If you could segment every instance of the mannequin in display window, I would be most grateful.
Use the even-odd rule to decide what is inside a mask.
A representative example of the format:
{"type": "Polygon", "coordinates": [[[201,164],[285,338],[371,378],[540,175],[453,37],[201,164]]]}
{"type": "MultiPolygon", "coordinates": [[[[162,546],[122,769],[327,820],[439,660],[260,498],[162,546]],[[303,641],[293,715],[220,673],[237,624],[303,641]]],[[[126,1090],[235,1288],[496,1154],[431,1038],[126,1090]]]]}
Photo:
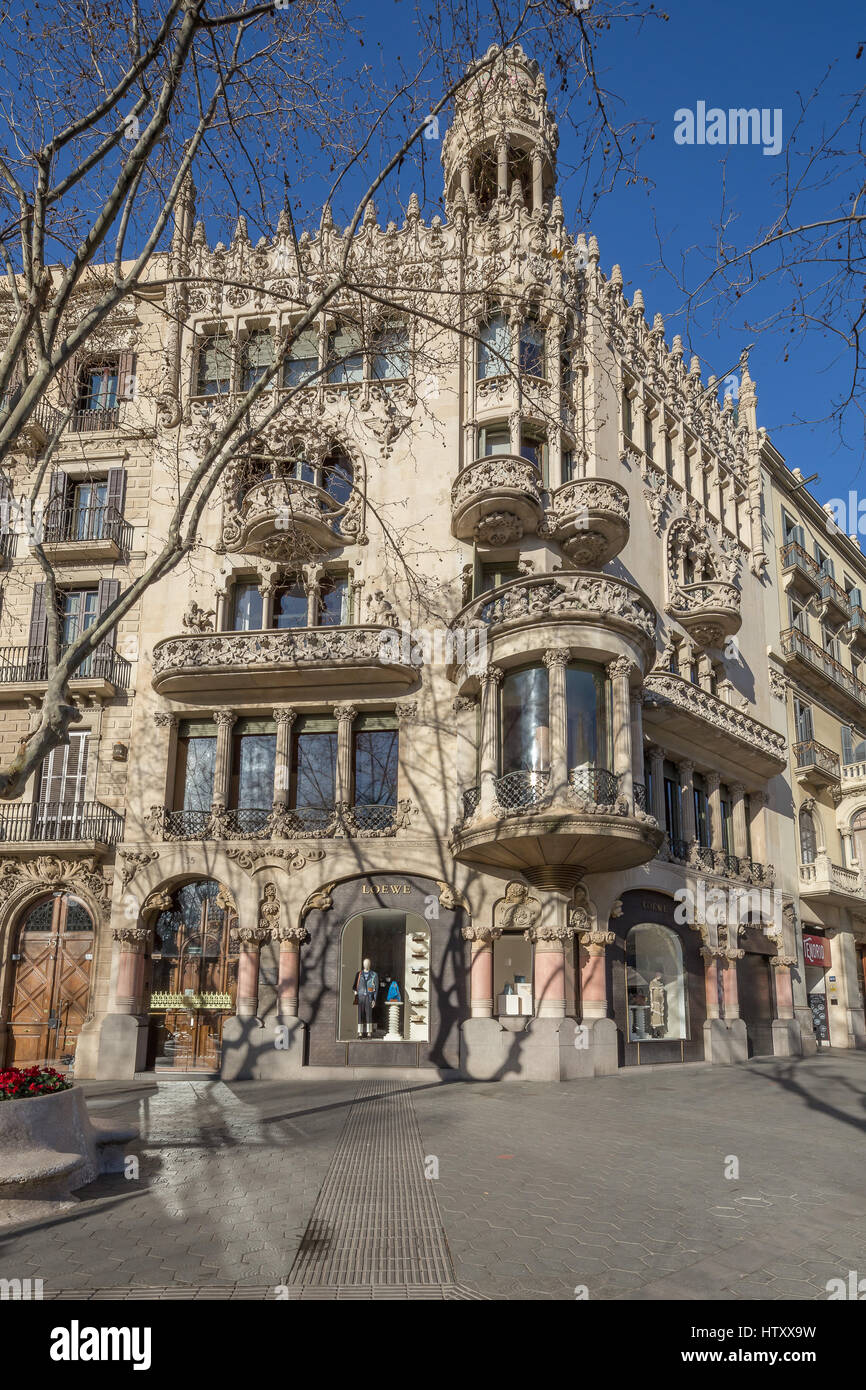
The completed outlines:
{"type": "Polygon", "coordinates": [[[650,1018],[650,1029],[653,1037],[664,1035],[666,1023],[666,988],[661,974],[657,973],[651,980],[649,986],[650,1018]]]}
{"type": "Polygon", "coordinates": [[[379,976],[374,972],[369,958],[364,958],[361,969],[356,975],[353,986],[354,998],[358,1011],[358,1037],[373,1037],[372,1013],[375,1006],[379,987],[379,976]]]}

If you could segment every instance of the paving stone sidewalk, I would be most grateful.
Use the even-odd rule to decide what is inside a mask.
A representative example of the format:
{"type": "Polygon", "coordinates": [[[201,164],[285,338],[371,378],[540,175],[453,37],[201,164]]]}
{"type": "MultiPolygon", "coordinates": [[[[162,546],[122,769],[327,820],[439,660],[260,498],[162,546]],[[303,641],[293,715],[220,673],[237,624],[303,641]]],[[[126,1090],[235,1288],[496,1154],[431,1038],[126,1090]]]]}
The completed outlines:
{"type": "Polygon", "coordinates": [[[80,1204],[64,1217],[0,1235],[0,1278],[43,1278],[46,1298],[272,1298],[281,1287],[293,1298],[410,1298],[572,1299],[583,1286],[591,1299],[826,1299],[826,1283],[855,1269],[866,1276],[866,1183],[862,1146],[866,1127],[866,1054],[826,1054],[805,1060],[766,1060],[735,1068],[686,1067],[633,1070],[608,1078],[556,1086],[413,1083],[364,1086],[348,1081],[228,1084],[207,1080],[88,1084],[92,1110],[141,1125],[139,1180],[108,1176],[80,1192],[80,1204]],[[405,1241],[397,1260],[359,1258],[349,1265],[309,1262],[310,1232],[322,1234],[323,1212],[336,1247],[358,1227],[339,1213],[340,1181],[359,1200],[350,1180],[354,1159],[370,1163],[376,1135],[388,1133],[390,1165],[408,1164],[389,1198],[391,1217],[419,1222],[418,1268],[407,1267],[405,1241]],[[439,1173],[422,1191],[415,1170],[439,1173]],[[739,1179],[725,1178],[737,1161],[739,1179]]]}

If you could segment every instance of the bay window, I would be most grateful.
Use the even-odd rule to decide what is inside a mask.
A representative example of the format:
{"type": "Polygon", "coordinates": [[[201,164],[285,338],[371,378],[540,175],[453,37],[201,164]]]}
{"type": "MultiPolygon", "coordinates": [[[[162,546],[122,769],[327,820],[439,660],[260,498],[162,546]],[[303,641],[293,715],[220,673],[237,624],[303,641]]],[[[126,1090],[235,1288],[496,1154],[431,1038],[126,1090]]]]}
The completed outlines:
{"type": "Polygon", "coordinates": [[[510,328],[506,315],[500,310],[494,310],[480,326],[477,361],[477,379],[484,379],[505,374],[509,371],[511,354],[511,339],[510,328]]]}

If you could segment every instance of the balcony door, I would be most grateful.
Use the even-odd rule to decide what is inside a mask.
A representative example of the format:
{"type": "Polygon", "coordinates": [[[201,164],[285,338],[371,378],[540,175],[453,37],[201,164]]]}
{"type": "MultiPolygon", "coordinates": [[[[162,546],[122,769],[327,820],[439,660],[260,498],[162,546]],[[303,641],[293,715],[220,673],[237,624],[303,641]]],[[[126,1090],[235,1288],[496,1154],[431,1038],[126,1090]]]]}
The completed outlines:
{"type": "Polygon", "coordinates": [[[89,744],[89,732],[74,732],[69,734],[69,742],[54,749],[42,765],[38,795],[34,810],[36,838],[47,840],[73,840],[86,837],[84,824],[86,780],[89,744]]]}
{"type": "Polygon", "coordinates": [[[19,925],[12,958],[14,969],[10,1018],[10,1041],[7,1066],[28,1066],[40,1062],[69,1062],[73,1060],[78,1035],[87,1014],[94,935],[93,922],[87,909],[81,902],[65,893],[58,893],[30,906],[19,925]]]}

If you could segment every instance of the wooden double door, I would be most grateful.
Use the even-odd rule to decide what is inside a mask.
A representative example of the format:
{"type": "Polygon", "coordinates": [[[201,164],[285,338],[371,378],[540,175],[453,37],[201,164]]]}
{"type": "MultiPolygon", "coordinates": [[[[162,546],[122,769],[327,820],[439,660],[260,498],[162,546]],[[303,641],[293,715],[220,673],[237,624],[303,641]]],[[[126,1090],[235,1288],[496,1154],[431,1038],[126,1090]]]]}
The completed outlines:
{"type": "Polygon", "coordinates": [[[87,1016],[94,937],[93,921],[84,903],[65,893],[57,893],[31,906],[18,926],[12,955],[13,977],[7,1066],[27,1066],[43,1062],[72,1062],[79,1032],[87,1016]]]}

